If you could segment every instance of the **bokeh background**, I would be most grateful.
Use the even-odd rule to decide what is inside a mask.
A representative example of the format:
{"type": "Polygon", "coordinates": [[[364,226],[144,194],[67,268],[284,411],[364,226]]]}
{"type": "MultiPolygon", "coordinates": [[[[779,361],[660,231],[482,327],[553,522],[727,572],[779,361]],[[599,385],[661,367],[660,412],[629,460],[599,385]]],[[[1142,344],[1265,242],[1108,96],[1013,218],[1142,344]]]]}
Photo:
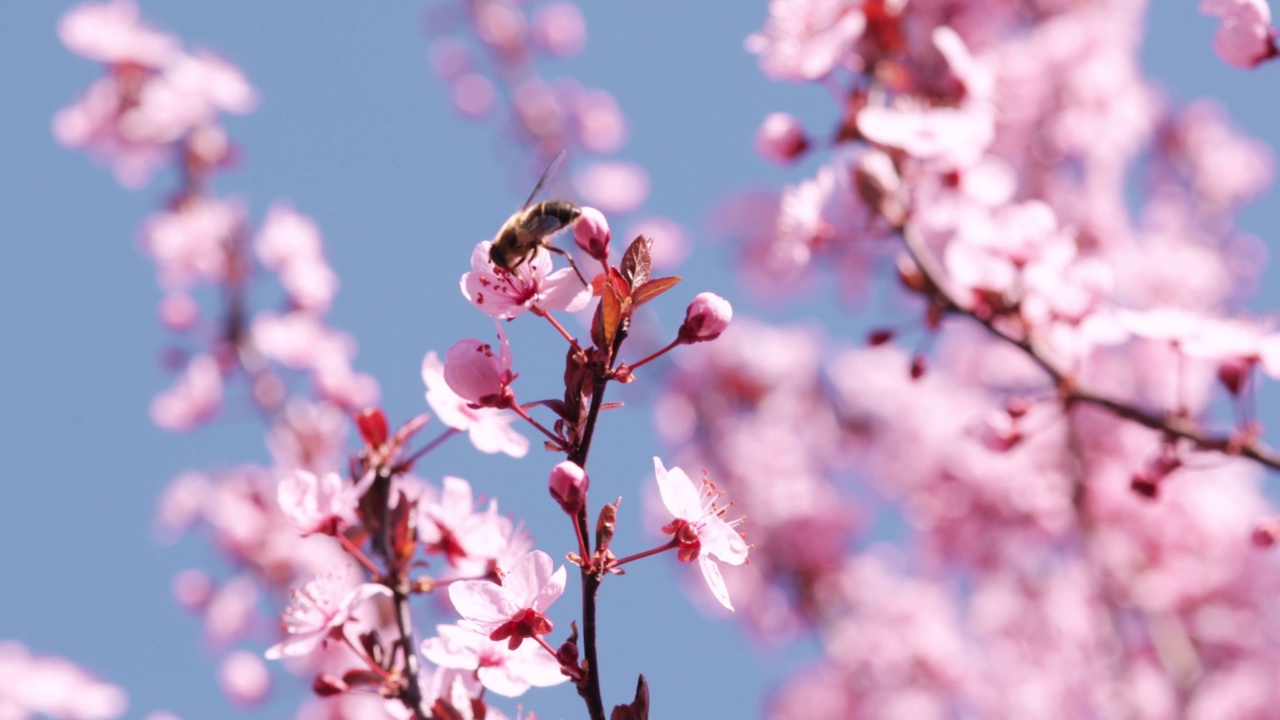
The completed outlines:
{"type": "MultiPolygon", "coordinates": [[[[56,21],[73,3],[47,1],[0,4],[0,329],[0,639],[17,638],[36,653],[65,655],[129,691],[133,718],[161,708],[190,719],[233,714],[214,677],[219,652],[204,646],[201,624],[170,599],[171,578],[186,566],[227,572],[214,551],[196,539],[161,546],[152,529],[156,496],[179,471],[267,460],[261,426],[246,404],[231,399],[222,420],[207,430],[176,436],[154,428],[146,411],[151,397],[169,384],[159,362],[169,337],[156,321],[154,267],[137,249],[137,231],[173,182],[163,175],[137,193],[118,186],[110,172],[55,143],[49,123],[101,70],[66,52],[56,38],[56,21]]],[[[422,19],[430,3],[365,4],[231,1],[143,2],[144,17],[196,47],[210,47],[239,65],[261,95],[257,112],[225,120],[244,157],[237,169],[220,177],[218,192],[245,198],[256,225],[269,204],[283,199],[318,222],[342,286],[329,321],[361,342],[356,367],[377,377],[393,423],[426,410],[418,367],[427,349],[442,351],[461,337],[491,337],[493,324],[463,301],[457,286],[474,243],[489,236],[528,193],[534,178],[501,122],[463,119],[429,67],[422,19]]],[[[674,332],[692,295],[709,289],[732,299],[738,311],[781,321],[822,321],[830,334],[858,339],[885,303],[840,307],[831,287],[817,287],[805,301],[781,305],[754,298],[735,279],[732,249],[714,241],[707,227],[708,210],[732,192],[792,182],[811,173],[818,158],[781,170],[753,154],[751,137],[765,113],[785,108],[820,133],[836,121],[834,104],[817,88],[780,85],[763,79],[742,44],[767,12],[763,2],[583,1],[590,36],[582,55],[543,68],[613,92],[628,119],[630,141],[618,157],[646,167],[652,189],[646,209],[688,227],[693,252],[678,271],[687,281],[657,304],[649,323],[655,339],[674,332]]],[[[688,570],[663,556],[606,583],[602,595],[602,662],[609,704],[629,698],[639,671],[650,677],[655,717],[685,717],[707,709],[722,717],[756,717],[770,688],[806,654],[802,644],[781,652],[756,645],[710,605],[688,570]]],[[[1153,2],[1143,54],[1146,69],[1176,103],[1211,94],[1227,106],[1237,124],[1275,147],[1280,138],[1274,66],[1248,73],[1225,66],[1210,50],[1214,20],[1197,15],[1193,3],[1153,2]]],[[[652,456],[659,453],[648,392],[657,376],[645,374],[620,396],[628,407],[606,414],[592,459],[593,505],[623,495],[623,546],[640,549],[653,541],[640,527],[652,456]]],[[[419,466],[429,479],[457,474],[525,520],[542,547],[558,557],[570,544],[569,525],[546,496],[545,477],[556,457],[535,448],[525,460],[482,456],[456,440],[419,466]]],[[[526,321],[511,325],[522,399],[554,395],[562,349],[545,326],[526,321]]],[[[1280,233],[1280,210],[1273,190],[1240,216],[1240,226],[1270,244],[1280,233]]],[[[580,717],[581,703],[568,685],[521,698],[539,717],[580,717]]],[[[304,682],[277,669],[274,699],[247,717],[284,717],[306,692],[304,682]]],[[[1253,309],[1264,313],[1280,304],[1268,270],[1253,309]]],[[[276,640],[274,621],[267,621],[246,648],[259,651],[276,640]]],[[[1267,394],[1262,419],[1277,421],[1267,394]]]]}

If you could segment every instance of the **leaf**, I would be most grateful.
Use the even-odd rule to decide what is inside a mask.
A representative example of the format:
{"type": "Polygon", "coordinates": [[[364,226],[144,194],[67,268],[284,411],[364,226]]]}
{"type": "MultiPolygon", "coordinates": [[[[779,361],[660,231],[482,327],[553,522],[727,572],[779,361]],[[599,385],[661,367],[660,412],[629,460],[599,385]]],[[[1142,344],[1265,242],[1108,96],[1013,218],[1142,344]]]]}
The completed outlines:
{"type": "Polygon", "coordinates": [[[597,343],[598,349],[607,354],[611,352],[614,339],[622,322],[623,312],[623,306],[622,299],[613,286],[609,285],[602,293],[599,308],[599,312],[601,327],[601,342],[597,343]]]}
{"type": "Polygon", "coordinates": [[[681,282],[682,278],[675,276],[655,279],[644,283],[638,288],[634,289],[632,297],[634,303],[637,307],[665,292],[681,282]]]}
{"type": "Polygon", "coordinates": [[[615,706],[611,713],[610,720],[648,720],[649,714],[649,695],[647,682],[644,676],[640,674],[635,697],[631,704],[615,706]]]}
{"type": "Polygon", "coordinates": [[[642,235],[636,238],[628,247],[624,255],[622,263],[622,275],[627,282],[629,289],[633,289],[649,280],[651,269],[651,258],[650,251],[653,240],[642,235]]]}

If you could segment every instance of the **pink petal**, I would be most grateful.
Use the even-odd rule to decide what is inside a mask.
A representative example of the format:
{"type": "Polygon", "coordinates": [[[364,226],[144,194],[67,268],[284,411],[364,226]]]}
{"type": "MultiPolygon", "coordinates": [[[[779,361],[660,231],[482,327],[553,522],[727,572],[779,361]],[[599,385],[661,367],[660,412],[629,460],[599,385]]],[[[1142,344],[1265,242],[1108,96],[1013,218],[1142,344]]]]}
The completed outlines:
{"type": "Polygon", "coordinates": [[[676,518],[692,522],[699,520],[702,515],[699,496],[691,481],[681,468],[675,467],[668,471],[658,457],[654,457],[655,473],[661,497],[668,511],[676,518]]]}
{"type": "Polygon", "coordinates": [[[698,564],[705,580],[714,597],[726,608],[730,611],[734,610],[729,597],[727,588],[717,565],[705,553],[698,556],[698,564]]]}

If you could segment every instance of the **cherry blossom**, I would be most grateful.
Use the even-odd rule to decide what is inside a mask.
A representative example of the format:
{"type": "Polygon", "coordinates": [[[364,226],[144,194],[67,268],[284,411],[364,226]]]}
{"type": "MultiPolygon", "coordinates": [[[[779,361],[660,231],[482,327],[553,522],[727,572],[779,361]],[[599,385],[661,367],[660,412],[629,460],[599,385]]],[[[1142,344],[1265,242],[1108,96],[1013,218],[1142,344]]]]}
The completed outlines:
{"type": "Polygon", "coordinates": [[[430,553],[441,553],[461,577],[472,577],[487,574],[489,562],[496,558],[507,543],[510,532],[511,520],[499,514],[496,501],[490,501],[485,508],[477,510],[470,483],[460,478],[448,476],[443,478],[439,497],[422,497],[417,504],[419,514],[418,529],[419,539],[430,553]]]}
{"type": "Polygon", "coordinates": [[[443,668],[472,671],[484,687],[505,697],[517,697],[524,694],[530,687],[550,687],[569,680],[560,671],[560,664],[554,655],[537,644],[527,643],[513,649],[508,643],[492,640],[469,629],[453,625],[438,625],[436,637],[427,639],[422,644],[423,656],[443,668]]]}
{"type": "Polygon", "coordinates": [[[509,386],[516,376],[512,371],[512,360],[510,346],[501,325],[496,325],[499,339],[499,353],[495,355],[490,345],[474,339],[463,340],[456,343],[446,352],[444,372],[444,379],[452,391],[473,405],[488,407],[509,407],[515,397],[509,386]]]}
{"type": "Polygon", "coordinates": [[[822,78],[841,65],[853,62],[852,48],[866,27],[866,17],[858,7],[859,3],[848,0],[770,0],[769,16],[762,31],[748,37],[745,44],[747,50],[760,56],[760,66],[765,75],[776,80],[807,81],[822,78]]]}
{"type": "Polygon", "coordinates": [[[511,319],[530,309],[542,312],[556,311],[575,312],[584,308],[591,298],[590,288],[583,285],[570,267],[551,272],[550,252],[538,247],[525,261],[512,271],[496,268],[490,258],[490,241],[484,241],[477,245],[471,256],[471,271],[461,277],[462,294],[483,312],[497,319],[511,319]]]}
{"type": "Polygon", "coordinates": [[[697,561],[704,578],[713,595],[726,609],[733,610],[725,584],[718,567],[711,558],[738,566],[747,561],[748,549],[742,537],[734,528],[741,520],[729,522],[722,517],[728,510],[715,505],[720,494],[709,490],[705,503],[697,485],[677,466],[667,470],[660,459],[655,457],[654,462],[656,478],[663,503],[675,519],[663,527],[663,532],[674,536],[673,541],[678,543],[678,557],[683,562],[697,561]]]}
{"type": "Polygon", "coordinates": [[[354,614],[373,598],[380,596],[391,597],[391,590],[384,585],[365,583],[352,586],[350,579],[350,568],[344,567],[320,575],[291,593],[291,605],[284,611],[282,627],[287,637],[266,651],[265,657],[269,659],[304,656],[316,651],[329,637],[343,637],[344,626],[354,618],[354,614]]]}
{"type": "Polygon", "coordinates": [[[296,470],[281,478],[277,496],[281,510],[297,530],[304,535],[315,533],[333,534],[341,530],[344,525],[354,523],[356,507],[361,497],[374,481],[373,472],[366,473],[356,484],[348,484],[338,473],[330,471],[319,476],[306,470],[296,470]]]}
{"type": "Polygon", "coordinates": [[[173,387],[156,396],[150,406],[151,419],[160,427],[169,430],[179,431],[191,429],[210,419],[221,406],[223,387],[222,371],[216,358],[203,354],[191,359],[186,369],[173,387]]]}
{"type": "Polygon", "coordinates": [[[124,715],[128,704],[127,696],[121,688],[101,681],[67,660],[52,656],[34,656],[23,644],[10,640],[0,641],[0,717],[22,719],[38,715],[60,720],[110,720],[124,715]]]}
{"type": "Polygon", "coordinates": [[[755,148],[758,154],[767,159],[783,165],[793,162],[809,147],[809,140],[799,120],[788,113],[771,113],[764,118],[755,136],[755,148]]]}
{"type": "Polygon", "coordinates": [[[503,578],[501,585],[487,581],[460,581],[449,585],[449,596],[455,608],[464,619],[458,622],[461,627],[482,634],[495,641],[507,640],[510,649],[515,650],[527,639],[550,633],[554,627],[544,612],[565,590],[566,571],[562,566],[554,571],[552,558],[542,551],[534,550],[519,559],[503,578]]]}
{"type": "Polygon", "coordinates": [[[519,458],[528,453],[529,440],[513,429],[510,425],[519,418],[511,411],[488,407],[473,408],[467,400],[457,395],[445,380],[444,372],[445,367],[434,351],[427,353],[423,360],[421,372],[424,383],[427,387],[426,400],[442,423],[456,430],[468,432],[472,444],[479,450],[486,453],[503,453],[519,458]]]}

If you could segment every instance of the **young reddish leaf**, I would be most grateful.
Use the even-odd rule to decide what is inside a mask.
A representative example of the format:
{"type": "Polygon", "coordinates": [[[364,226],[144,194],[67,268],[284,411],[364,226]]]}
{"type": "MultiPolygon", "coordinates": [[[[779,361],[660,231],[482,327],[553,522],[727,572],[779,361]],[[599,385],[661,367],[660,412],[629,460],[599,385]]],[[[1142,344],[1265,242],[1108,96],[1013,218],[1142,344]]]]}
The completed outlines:
{"type": "Polygon", "coordinates": [[[665,292],[679,283],[683,279],[677,276],[654,279],[644,283],[633,291],[633,301],[635,306],[639,306],[665,292]]]}
{"type": "Polygon", "coordinates": [[[650,251],[652,240],[643,236],[638,236],[629,246],[624,255],[622,263],[622,274],[631,290],[635,288],[649,280],[651,269],[651,260],[650,251]]]}
{"type": "Polygon", "coordinates": [[[602,352],[609,353],[623,318],[623,308],[622,299],[611,284],[602,293],[598,313],[600,320],[600,337],[596,344],[602,352]]]}

